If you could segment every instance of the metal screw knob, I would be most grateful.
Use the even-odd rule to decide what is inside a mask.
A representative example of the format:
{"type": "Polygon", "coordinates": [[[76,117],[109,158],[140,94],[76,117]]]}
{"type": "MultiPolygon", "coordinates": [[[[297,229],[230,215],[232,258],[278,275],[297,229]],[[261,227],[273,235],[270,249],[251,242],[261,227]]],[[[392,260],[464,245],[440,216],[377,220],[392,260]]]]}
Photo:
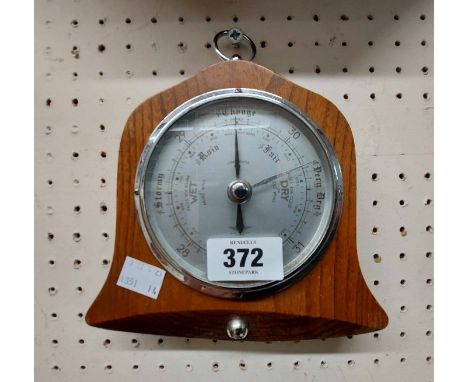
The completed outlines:
{"type": "Polygon", "coordinates": [[[228,37],[231,43],[235,45],[240,44],[243,38],[243,33],[240,29],[236,28],[233,28],[228,31],[228,37]]]}
{"type": "Polygon", "coordinates": [[[233,317],[228,321],[226,330],[227,332],[228,337],[234,340],[241,340],[245,339],[248,333],[248,326],[246,322],[247,321],[245,321],[239,317],[233,317]]]}

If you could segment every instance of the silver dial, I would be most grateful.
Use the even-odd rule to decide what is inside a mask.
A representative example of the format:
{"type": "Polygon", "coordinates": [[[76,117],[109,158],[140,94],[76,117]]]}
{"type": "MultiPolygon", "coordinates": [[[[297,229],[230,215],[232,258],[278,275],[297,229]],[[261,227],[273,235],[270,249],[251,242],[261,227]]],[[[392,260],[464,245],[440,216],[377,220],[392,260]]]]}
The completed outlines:
{"type": "Polygon", "coordinates": [[[227,89],[203,94],[185,103],[169,114],[153,132],[141,156],[135,184],[135,200],[144,234],[153,252],[165,267],[180,280],[206,293],[224,297],[237,297],[268,292],[283,288],[307,272],[316,262],[334,233],[340,215],[342,203],[342,180],[338,162],[331,146],[314,122],[293,105],[273,94],[250,89],[227,89]],[[282,237],[283,244],[284,280],[278,281],[210,282],[207,277],[207,240],[211,238],[268,237],[282,237]]]}

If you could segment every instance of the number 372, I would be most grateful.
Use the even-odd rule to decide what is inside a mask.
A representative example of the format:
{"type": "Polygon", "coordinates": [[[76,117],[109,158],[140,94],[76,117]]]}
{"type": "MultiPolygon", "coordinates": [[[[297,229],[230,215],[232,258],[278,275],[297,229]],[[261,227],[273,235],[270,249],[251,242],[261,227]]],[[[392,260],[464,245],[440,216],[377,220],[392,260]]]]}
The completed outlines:
{"type": "Polygon", "coordinates": [[[226,261],[223,262],[224,266],[228,268],[234,267],[236,264],[236,260],[235,256],[236,252],[241,255],[240,264],[239,262],[239,267],[245,267],[246,261],[249,253],[255,256],[251,263],[251,267],[262,267],[264,263],[260,262],[263,255],[263,250],[259,248],[254,248],[250,250],[249,248],[239,248],[235,250],[231,248],[226,248],[223,253],[228,256],[226,261]]]}

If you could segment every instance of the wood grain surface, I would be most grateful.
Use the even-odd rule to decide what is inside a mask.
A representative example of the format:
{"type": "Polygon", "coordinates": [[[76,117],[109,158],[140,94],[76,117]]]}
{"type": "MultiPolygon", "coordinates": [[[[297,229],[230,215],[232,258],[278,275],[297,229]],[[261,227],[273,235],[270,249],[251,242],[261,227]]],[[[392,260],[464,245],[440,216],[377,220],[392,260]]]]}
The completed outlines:
{"type": "Polygon", "coordinates": [[[142,102],[130,116],[123,132],[120,147],[117,184],[117,217],[114,256],[108,277],[102,289],[86,315],[86,321],[90,325],[108,329],[176,336],[227,339],[226,322],[235,314],[247,320],[249,327],[248,340],[265,341],[322,338],[357,334],[382,329],[388,324],[388,318],[368,288],[359,267],[356,245],[356,186],[355,149],[351,130],[346,120],[337,107],[320,95],[298,86],[265,68],[253,63],[244,61],[227,61],[210,66],[191,78],[142,102]],[[227,300],[205,295],[183,284],[167,273],[157,301],[120,287],[116,283],[126,256],[131,256],[147,263],[162,267],[148,247],[139,224],[134,202],[133,187],[137,165],[144,146],[150,134],[164,117],[183,102],[208,91],[238,87],[264,90],[289,100],[307,113],[321,128],[334,148],[343,173],[344,195],[343,213],[335,235],[321,260],[304,278],[283,291],[255,300],[227,300]]]}

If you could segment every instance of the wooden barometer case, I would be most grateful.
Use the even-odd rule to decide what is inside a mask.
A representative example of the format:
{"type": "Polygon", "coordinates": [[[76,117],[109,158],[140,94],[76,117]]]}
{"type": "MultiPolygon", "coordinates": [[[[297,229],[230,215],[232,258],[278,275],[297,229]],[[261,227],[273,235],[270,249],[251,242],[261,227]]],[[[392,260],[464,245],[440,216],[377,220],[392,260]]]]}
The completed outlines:
{"type": "Polygon", "coordinates": [[[244,60],[230,60],[210,66],[192,77],[144,101],[131,113],[122,135],[119,154],[117,185],[117,218],[113,261],[105,284],[87,313],[86,320],[89,325],[108,329],[164,335],[218,339],[242,339],[256,341],[297,340],[353,335],[382,329],[388,324],[387,316],[369,290],[360,270],[356,246],[356,162],[352,132],[343,114],[327,99],[295,84],[259,65],[244,60]],[[156,300],[117,285],[127,255],[167,271],[156,300]]]}

